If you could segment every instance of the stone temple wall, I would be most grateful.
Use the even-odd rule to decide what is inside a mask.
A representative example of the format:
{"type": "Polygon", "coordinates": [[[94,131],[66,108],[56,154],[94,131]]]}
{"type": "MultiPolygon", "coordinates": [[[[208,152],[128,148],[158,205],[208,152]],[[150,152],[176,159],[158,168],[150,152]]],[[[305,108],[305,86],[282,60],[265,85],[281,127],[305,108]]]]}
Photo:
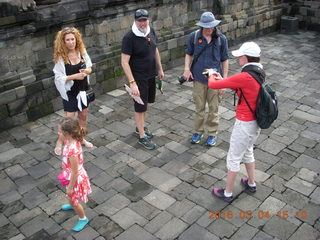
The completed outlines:
{"type": "Polygon", "coordinates": [[[299,22],[299,27],[304,29],[320,31],[320,1],[318,0],[311,1],[309,0],[285,0],[283,6],[284,7],[283,14],[298,18],[299,22]]]}
{"type": "Polygon", "coordinates": [[[235,43],[279,29],[282,6],[277,0],[250,0],[246,1],[232,0],[92,0],[45,0],[41,1],[25,0],[10,1],[0,1],[0,130],[4,130],[9,128],[38,118],[63,108],[62,102],[54,85],[52,68],[53,42],[56,31],[66,26],[76,26],[83,34],[87,49],[94,63],[91,83],[97,95],[104,93],[122,86],[124,79],[120,64],[120,48],[122,37],[132,24],[134,11],[139,8],[144,8],[148,10],[151,17],[151,24],[155,28],[159,38],[159,48],[165,69],[173,67],[183,63],[186,35],[196,28],[195,24],[203,11],[212,11],[218,19],[222,20],[220,28],[228,37],[230,46],[235,43]]]}

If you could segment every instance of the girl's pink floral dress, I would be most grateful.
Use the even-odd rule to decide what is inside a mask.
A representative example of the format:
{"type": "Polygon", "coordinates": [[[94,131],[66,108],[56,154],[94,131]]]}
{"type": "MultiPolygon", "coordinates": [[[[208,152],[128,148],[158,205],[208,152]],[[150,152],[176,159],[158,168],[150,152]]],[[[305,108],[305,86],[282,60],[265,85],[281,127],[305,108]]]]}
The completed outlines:
{"type": "Polygon", "coordinates": [[[71,144],[67,141],[66,140],[65,145],[63,150],[62,159],[62,172],[65,178],[69,180],[71,179],[72,167],[71,169],[70,157],[76,157],[79,159],[78,166],[78,177],[76,182],[74,186],[72,195],[67,197],[71,198],[71,200],[75,205],[78,204],[78,200],[85,202],[89,201],[87,195],[91,193],[92,192],[88,175],[86,171],[83,166],[83,155],[81,143],[79,141],[75,141],[71,144]]]}

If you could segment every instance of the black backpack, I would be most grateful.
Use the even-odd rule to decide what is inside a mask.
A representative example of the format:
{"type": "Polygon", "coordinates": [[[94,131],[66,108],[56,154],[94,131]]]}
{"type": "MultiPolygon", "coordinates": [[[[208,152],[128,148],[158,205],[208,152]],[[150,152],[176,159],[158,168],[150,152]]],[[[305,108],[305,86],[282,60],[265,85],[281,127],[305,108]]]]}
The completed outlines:
{"type": "Polygon", "coordinates": [[[245,97],[241,89],[240,88],[241,93],[240,98],[241,99],[242,95],[251,112],[255,115],[258,126],[262,129],[266,129],[270,127],[273,122],[277,119],[278,113],[278,102],[276,94],[268,83],[265,82],[266,75],[263,69],[255,65],[248,65],[242,69],[242,72],[247,72],[260,84],[260,88],[258,96],[257,101],[256,111],[254,113],[245,97]]]}

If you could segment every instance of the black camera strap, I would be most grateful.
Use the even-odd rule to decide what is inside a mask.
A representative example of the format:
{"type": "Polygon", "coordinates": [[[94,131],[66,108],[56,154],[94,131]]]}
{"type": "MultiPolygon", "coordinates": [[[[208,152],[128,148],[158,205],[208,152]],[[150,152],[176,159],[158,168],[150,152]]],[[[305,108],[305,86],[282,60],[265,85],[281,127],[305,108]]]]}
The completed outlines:
{"type": "Polygon", "coordinates": [[[212,41],[204,47],[203,47],[198,55],[195,55],[193,59],[191,64],[190,69],[192,71],[194,65],[198,60],[199,58],[206,48],[207,48],[214,42],[212,38],[212,41]]]}

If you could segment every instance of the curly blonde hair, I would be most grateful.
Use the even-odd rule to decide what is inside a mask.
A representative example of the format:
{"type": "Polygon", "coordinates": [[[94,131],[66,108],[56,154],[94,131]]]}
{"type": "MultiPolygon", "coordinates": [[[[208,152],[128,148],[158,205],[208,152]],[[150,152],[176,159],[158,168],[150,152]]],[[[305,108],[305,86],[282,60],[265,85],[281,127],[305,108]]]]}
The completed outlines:
{"type": "Polygon", "coordinates": [[[85,46],[83,41],[82,36],[78,29],[77,29],[73,27],[65,27],[57,33],[54,42],[54,54],[53,59],[56,64],[61,56],[65,64],[66,63],[68,62],[68,58],[67,53],[68,55],[68,50],[65,43],[65,37],[66,35],[71,33],[75,36],[76,40],[76,48],[75,46],[76,51],[80,52],[80,55],[83,56],[86,52],[85,46]]]}

